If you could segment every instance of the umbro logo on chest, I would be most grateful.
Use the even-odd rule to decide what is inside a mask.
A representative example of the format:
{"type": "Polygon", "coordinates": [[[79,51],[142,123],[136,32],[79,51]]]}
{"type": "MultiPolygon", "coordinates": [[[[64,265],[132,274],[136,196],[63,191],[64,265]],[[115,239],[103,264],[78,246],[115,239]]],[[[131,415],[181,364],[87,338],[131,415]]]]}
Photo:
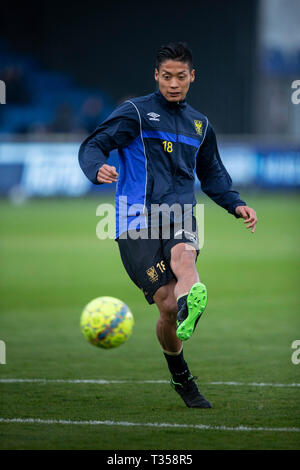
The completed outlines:
{"type": "Polygon", "coordinates": [[[149,116],[149,120],[156,121],[160,121],[159,116],[160,118],[160,115],[153,112],[149,112],[151,113],[147,113],[147,116],[149,116]]]}

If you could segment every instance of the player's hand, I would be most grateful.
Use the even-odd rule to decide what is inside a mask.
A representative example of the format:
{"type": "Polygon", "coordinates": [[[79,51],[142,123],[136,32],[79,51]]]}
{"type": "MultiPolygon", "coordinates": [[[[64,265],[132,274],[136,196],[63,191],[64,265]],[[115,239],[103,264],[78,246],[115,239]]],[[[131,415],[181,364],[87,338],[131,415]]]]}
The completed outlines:
{"type": "Polygon", "coordinates": [[[100,183],[109,183],[109,184],[117,181],[118,175],[118,174],[115,167],[107,164],[103,164],[101,168],[99,170],[97,174],[97,181],[100,183]]]}
{"type": "Polygon", "coordinates": [[[248,224],[246,228],[251,228],[251,233],[254,233],[256,226],[257,222],[257,218],[255,210],[247,206],[237,206],[235,209],[236,214],[243,218],[245,224],[248,224]]]}

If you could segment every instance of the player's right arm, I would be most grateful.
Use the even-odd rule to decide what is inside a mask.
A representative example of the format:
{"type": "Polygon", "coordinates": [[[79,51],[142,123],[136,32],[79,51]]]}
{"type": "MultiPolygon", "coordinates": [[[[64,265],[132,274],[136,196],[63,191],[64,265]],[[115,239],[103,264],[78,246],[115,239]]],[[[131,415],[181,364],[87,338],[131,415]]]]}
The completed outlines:
{"type": "Polygon", "coordinates": [[[100,168],[97,173],[97,182],[101,184],[102,183],[107,183],[109,184],[117,181],[118,175],[118,174],[115,167],[107,164],[103,164],[100,168]]]}
{"type": "Polygon", "coordinates": [[[127,146],[133,140],[140,134],[140,126],[137,113],[133,105],[129,102],[125,102],[120,106],[99,126],[95,130],[91,135],[84,140],[80,147],[78,156],[80,167],[89,180],[95,184],[111,183],[116,181],[118,176],[115,167],[108,165],[107,161],[110,151],[127,146]]]}

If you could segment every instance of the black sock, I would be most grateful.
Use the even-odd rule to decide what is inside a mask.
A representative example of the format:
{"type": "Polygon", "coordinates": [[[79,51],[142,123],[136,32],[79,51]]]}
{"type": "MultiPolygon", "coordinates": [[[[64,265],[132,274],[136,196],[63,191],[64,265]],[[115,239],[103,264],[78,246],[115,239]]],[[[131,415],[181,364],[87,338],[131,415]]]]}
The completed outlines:
{"type": "Polygon", "coordinates": [[[186,294],[182,296],[177,300],[178,310],[179,312],[185,303],[187,299],[188,295],[189,294],[186,294]]]}
{"type": "Polygon", "coordinates": [[[183,356],[183,350],[181,350],[180,354],[176,355],[172,355],[165,353],[164,354],[165,357],[167,361],[169,369],[174,380],[176,382],[182,383],[187,380],[187,378],[191,375],[187,364],[183,356]]]}

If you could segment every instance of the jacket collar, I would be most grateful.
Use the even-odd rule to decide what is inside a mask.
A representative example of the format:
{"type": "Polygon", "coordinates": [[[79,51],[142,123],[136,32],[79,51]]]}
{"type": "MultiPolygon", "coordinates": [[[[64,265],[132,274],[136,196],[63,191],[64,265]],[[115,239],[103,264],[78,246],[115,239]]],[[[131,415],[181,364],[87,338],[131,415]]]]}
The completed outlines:
{"type": "Polygon", "coordinates": [[[161,104],[169,109],[177,110],[181,110],[185,109],[187,105],[186,100],[182,100],[178,102],[171,102],[166,99],[161,93],[160,90],[157,90],[154,94],[158,99],[161,103],[161,104]]]}

